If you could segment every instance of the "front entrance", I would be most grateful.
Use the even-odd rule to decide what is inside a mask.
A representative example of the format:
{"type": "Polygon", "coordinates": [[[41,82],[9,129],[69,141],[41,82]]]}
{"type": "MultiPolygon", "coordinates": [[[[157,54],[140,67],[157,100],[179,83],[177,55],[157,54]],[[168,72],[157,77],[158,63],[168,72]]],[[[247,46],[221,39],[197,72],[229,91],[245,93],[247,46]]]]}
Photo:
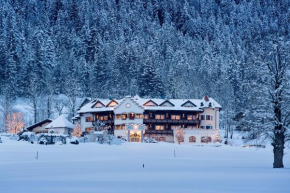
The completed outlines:
{"type": "Polygon", "coordinates": [[[130,136],[130,142],[141,142],[141,136],[139,134],[135,133],[131,135],[130,136]]]}

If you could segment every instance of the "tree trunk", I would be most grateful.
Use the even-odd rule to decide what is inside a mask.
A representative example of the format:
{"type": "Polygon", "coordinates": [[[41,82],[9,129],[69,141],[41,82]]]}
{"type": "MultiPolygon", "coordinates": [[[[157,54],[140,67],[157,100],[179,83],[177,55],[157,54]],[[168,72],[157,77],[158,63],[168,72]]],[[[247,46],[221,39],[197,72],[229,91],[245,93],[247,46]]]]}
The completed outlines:
{"type": "Polygon", "coordinates": [[[274,158],[273,168],[284,168],[283,162],[284,150],[284,145],[283,134],[281,133],[276,133],[275,136],[275,140],[273,144],[273,148],[274,158]]]}

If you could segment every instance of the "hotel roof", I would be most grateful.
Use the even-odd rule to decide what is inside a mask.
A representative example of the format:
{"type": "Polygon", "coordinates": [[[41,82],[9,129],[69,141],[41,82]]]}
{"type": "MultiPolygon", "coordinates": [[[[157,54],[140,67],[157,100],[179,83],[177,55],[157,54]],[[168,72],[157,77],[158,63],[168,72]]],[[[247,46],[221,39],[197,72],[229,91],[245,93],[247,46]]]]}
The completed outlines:
{"type": "Polygon", "coordinates": [[[136,102],[146,110],[172,110],[195,111],[203,111],[204,108],[221,108],[221,105],[218,103],[212,98],[205,96],[204,98],[200,99],[162,99],[146,98],[142,98],[137,95],[133,97],[129,96],[127,96],[122,99],[111,99],[113,100],[105,99],[95,99],[91,101],[87,104],[82,107],[78,110],[78,113],[103,112],[101,111],[113,111],[125,98],[129,98],[135,101],[136,102]],[[111,101],[114,101],[118,104],[107,106],[109,105],[111,101]]]}

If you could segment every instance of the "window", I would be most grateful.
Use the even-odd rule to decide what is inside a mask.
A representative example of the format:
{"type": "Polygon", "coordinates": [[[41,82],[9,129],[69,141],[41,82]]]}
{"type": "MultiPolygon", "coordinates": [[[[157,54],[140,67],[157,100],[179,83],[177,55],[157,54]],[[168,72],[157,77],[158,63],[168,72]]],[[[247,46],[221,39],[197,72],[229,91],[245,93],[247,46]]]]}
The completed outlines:
{"type": "Polygon", "coordinates": [[[117,119],[121,119],[121,114],[116,114],[115,117],[117,119]]]}
{"type": "Polygon", "coordinates": [[[159,141],[164,142],[165,142],[165,137],[159,137],[159,141]]]}
{"type": "Polygon", "coordinates": [[[162,125],[156,125],[155,128],[155,130],[164,130],[164,126],[162,125]]]}
{"type": "Polygon", "coordinates": [[[178,120],[180,120],[180,115],[171,115],[171,119],[178,120]]]}
{"type": "Polygon", "coordinates": [[[127,118],[127,114],[122,114],[122,120],[126,120],[127,118]]]}
{"type": "Polygon", "coordinates": [[[187,126],[187,129],[194,129],[194,126],[187,126]]]}
{"type": "Polygon", "coordinates": [[[212,116],[208,115],[206,115],[206,120],[212,120],[212,116]]]}
{"type": "Polygon", "coordinates": [[[148,125],[145,125],[145,130],[148,130],[149,129],[148,125]]]}
{"type": "Polygon", "coordinates": [[[122,125],[121,129],[122,127],[122,130],[125,130],[125,125],[122,125]]]}
{"type": "Polygon", "coordinates": [[[98,102],[93,106],[96,108],[101,108],[105,106],[101,103],[99,102],[98,102]]]}
{"type": "Polygon", "coordinates": [[[196,118],[196,116],[194,115],[187,115],[187,119],[190,120],[195,120],[196,118]]]}
{"type": "Polygon", "coordinates": [[[171,130],[178,129],[180,127],[177,125],[172,125],[171,128],[171,130]]]}
{"type": "Polygon", "coordinates": [[[106,106],[113,107],[114,107],[118,105],[119,104],[114,101],[112,101],[106,106]]]}
{"type": "Polygon", "coordinates": [[[212,126],[211,125],[207,125],[206,128],[207,129],[212,129],[212,126]]]}
{"type": "Polygon", "coordinates": [[[165,115],[155,115],[155,119],[165,119],[165,115]]]}
{"type": "Polygon", "coordinates": [[[134,113],[130,113],[129,115],[129,119],[132,120],[135,118],[135,114],[134,113]]]}
{"type": "Polygon", "coordinates": [[[191,136],[190,138],[189,136],[189,142],[194,143],[196,142],[196,137],[195,136],[191,136]]]}
{"type": "Polygon", "coordinates": [[[108,116],[101,116],[100,115],[99,120],[103,121],[108,120],[108,116]]]}
{"type": "Polygon", "coordinates": [[[200,126],[201,129],[205,129],[205,126],[200,126]]]}
{"type": "Polygon", "coordinates": [[[205,115],[201,115],[201,120],[205,120],[205,115]]]}
{"type": "Polygon", "coordinates": [[[152,107],[157,106],[156,103],[155,103],[152,101],[148,101],[148,102],[143,105],[146,106],[151,106],[152,107]]]}
{"type": "Polygon", "coordinates": [[[174,105],[172,103],[168,102],[165,102],[160,105],[163,107],[173,107],[174,105]]]}
{"type": "Polygon", "coordinates": [[[116,125],[115,128],[116,130],[120,130],[121,129],[121,125],[116,125]]]}
{"type": "Polygon", "coordinates": [[[141,114],[136,114],[136,119],[142,119],[143,117],[143,115],[141,114]]]}
{"type": "Polygon", "coordinates": [[[149,117],[149,115],[148,114],[144,114],[144,119],[148,119],[149,117]]]}
{"type": "Polygon", "coordinates": [[[93,117],[86,117],[86,122],[92,122],[93,121],[93,117]]]}
{"type": "Polygon", "coordinates": [[[84,131],[89,132],[93,130],[93,128],[92,127],[88,127],[84,129],[86,130],[84,131]]]}
{"type": "Polygon", "coordinates": [[[201,143],[210,143],[211,141],[211,137],[206,136],[202,136],[201,139],[201,143]]]}

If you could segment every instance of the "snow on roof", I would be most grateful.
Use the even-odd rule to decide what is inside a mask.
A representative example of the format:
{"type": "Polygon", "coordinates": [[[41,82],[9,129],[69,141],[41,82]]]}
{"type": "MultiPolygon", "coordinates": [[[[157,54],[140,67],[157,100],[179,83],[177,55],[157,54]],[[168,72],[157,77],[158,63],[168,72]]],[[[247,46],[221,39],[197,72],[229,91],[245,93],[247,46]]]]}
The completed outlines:
{"type": "Polygon", "coordinates": [[[50,123],[53,121],[50,119],[47,119],[43,120],[28,127],[26,129],[29,131],[33,130],[34,128],[42,125],[46,123],[50,123]]]}
{"type": "Polygon", "coordinates": [[[54,120],[49,124],[45,127],[46,129],[55,128],[65,128],[74,129],[75,126],[70,122],[62,115],[61,115],[56,119],[54,120]]]}
{"type": "MultiPolygon", "coordinates": [[[[203,108],[221,108],[221,105],[218,103],[213,99],[209,97],[205,97],[201,99],[159,99],[149,98],[151,99],[142,98],[137,95],[131,98],[146,110],[174,110],[195,111],[203,111],[203,108]],[[195,107],[185,107],[184,104],[189,101],[195,105],[195,107]],[[158,105],[156,106],[147,106],[143,105],[146,104],[150,100],[156,104],[158,105]],[[166,107],[161,105],[166,101],[168,101],[174,105],[175,106],[168,106],[166,107]]],[[[114,107],[105,107],[113,100],[120,104],[125,98],[122,99],[114,99],[110,100],[106,99],[97,99],[93,100],[79,109],[78,113],[102,112],[105,111],[114,111],[114,110],[118,105],[114,107]],[[101,103],[105,106],[103,107],[94,107],[94,105],[99,102],[101,103]]],[[[128,96],[126,97],[130,97],[132,96],[128,96]]]]}

